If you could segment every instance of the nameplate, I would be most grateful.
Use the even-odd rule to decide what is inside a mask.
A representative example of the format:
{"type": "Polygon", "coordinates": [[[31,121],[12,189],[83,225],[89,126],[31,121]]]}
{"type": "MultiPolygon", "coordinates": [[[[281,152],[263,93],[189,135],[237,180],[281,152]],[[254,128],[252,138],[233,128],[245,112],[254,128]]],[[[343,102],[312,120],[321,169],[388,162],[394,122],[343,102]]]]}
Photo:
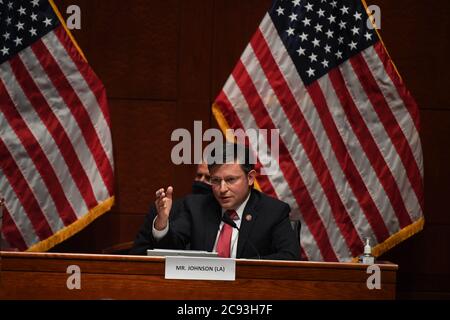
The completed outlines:
{"type": "Polygon", "coordinates": [[[165,279],[178,279],[201,280],[218,280],[235,281],[235,276],[236,264],[235,259],[219,258],[191,257],[175,257],[167,256],[165,263],[165,279]]]}

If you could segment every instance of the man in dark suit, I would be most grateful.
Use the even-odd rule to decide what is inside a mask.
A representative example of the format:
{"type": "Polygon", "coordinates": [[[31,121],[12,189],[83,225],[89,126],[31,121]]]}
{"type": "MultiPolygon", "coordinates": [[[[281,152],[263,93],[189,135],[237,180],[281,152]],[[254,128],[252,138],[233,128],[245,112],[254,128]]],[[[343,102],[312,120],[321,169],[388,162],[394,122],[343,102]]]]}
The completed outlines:
{"type": "MultiPolygon", "coordinates": [[[[157,214],[156,206],[152,204],[147,215],[145,217],[144,223],[140,229],[134,241],[133,247],[129,250],[128,254],[137,255],[146,255],[148,249],[155,249],[155,242],[152,236],[152,224],[157,214]]],[[[205,163],[197,164],[194,180],[192,186],[192,194],[199,195],[212,194],[210,182],[210,177],[207,165],[205,163]]],[[[174,201],[171,210],[170,219],[176,219],[183,210],[184,202],[184,198],[181,198],[174,201]]],[[[189,249],[189,246],[184,247],[189,249]]]]}
{"type": "Polygon", "coordinates": [[[256,172],[251,162],[248,148],[234,144],[226,144],[220,154],[214,154],[214,161],[208,161],[208,166],[211,177],[213,195],[192,195],[185,198],[183,210],[178,218],[168,221],[172,205],[172,199],[173,187],[157,190],[155,204],[158,213],[153,223],[152,234],[158,248],[183,249],[189,243],[192,250],[216,251],[224,257],[274,259],[279,260],[298,260],[300,251],[297,237],[290,224],[289,217],[290,207],[286,203],[263,194],[253,188],[256,172]],[[233,223],[237,228],[230,227],[233,223]]]}

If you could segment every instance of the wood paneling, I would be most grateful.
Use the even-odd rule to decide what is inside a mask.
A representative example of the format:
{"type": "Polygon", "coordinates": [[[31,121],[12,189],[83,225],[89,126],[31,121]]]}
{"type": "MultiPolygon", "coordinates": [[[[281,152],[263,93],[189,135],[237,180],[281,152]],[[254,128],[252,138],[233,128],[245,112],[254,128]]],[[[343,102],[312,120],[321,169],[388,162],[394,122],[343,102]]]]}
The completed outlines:
{"type": "Polygon", "coordinates": [[[65,241],[57,245],[50,250],[52,252],[79,253],[99,253],[103,249],[109,247],[113,244],[117,243],[120,232],[120,215],[115,214],[112,212],[108,212],[95,220],[89,225],[82,230],[65,241]]]}
{"type": "MultiPolygon", "coordinates": [[[[111,213],[107,213],[69,240],[53,249],[55,251],[80,252],[97,252],[116,243],[132,241],[153,198],[156,187],[174,184],[177,197],[189,191],[195,167],[189,165],[175,166],[170,162],[170,150],[174,144],[170,140],[170,133],[176,128],[185,128],[192,132],[193,120],[202,120],[204,129],[217,126],[211,115],[211,104],[221,89],[272,0],[226,0],[158,1],[138,0],[124,1],[82,0],[57,0],[64,17],[66,7],[71,4],[80,5],[82,12],[82,29],[73,32],[94,69],[105,84],[110,99],[116,175],[116,204],[111,213]]],[[[402,297],[430,297],[449,296],[450,260],[450,216],[447,202],[450,192],[450,106],[447,87],[450,82],[450,65],[448,61],[450,1],[444,0],[429,2],[403,0],[372,0],[367,3],[380,5],[382,17],[381,35],[406,84],[421,108],[422,137],[425,171],[425,230],[387,252],[382,258],[400,264],[398,286],[402,297]]]]}
{"type": "MultiPolygon", "coordinates": [[[[201,100],[209,98],[211,79],[211,52],[213,23],[212,12],[214,1],[208,0],[194,0],[190,1],[179,1],[180,8],[179,53],[179,100],[201,100]]],[[[204,113],[206,109],[202,105],[202,108],[196,108],[204,113]]]]}
{"type": "Polygon", "coordinates": [[[157,102],[145,100],[111,100],[110,102],[116,173],[117,179],[118,203],[115,207],[115,211],[131,213],[147,212],[149,200],[154,198],[154,193],[158,187],[166,184],[173,179],[173,172],[170,165],[170,138],[174,125],[174,115],[176,104],[171,102],[157,102]]]}
{"type": "Polygon", "coordinates": [[[450,111],[444,110],[425,110],[421,110],[421,122],[422,132],[421,136],[424,156],[425,188],[425,202],[427,223],[444,224],[450,226],[450,210],[448,207],[448,199],[450,192],[450,111]]]}
{"type": "Polygon", "coordinates": [[[433,2],[402,0],[393,1],[389,0],[372,0],[366,2],[370,5],[378,5],[381,10],[381,18],[382,22],[380,33],[392,58],[409,89],[413,94],[421,108],[429,107],[450,109],[450,105],[447,93],[446,87],[450,82],[450,66],[446,53],[450,52],[450,27],[449,22],[450,8],[448,0],[438,0],[433,2]]]}
{"type": "Polygon", "coordinates": [[[436,292],[449,293],[450,283],[450,261],[448,252],[450,252],[450,225],[438,225],[426,224],[424,230],[411,238],[393,248],[381,257],[382,260],[389,259],[400,266],[398,280],[398,291],[407,297],[409,292],[436,292]]]}
{"type": "Polygon", "coordinates": [[[270,6],[271,0],[249,0],[245,1],[235,0],[215,0],[214,13],[213,55],[211,96],[215,98],[222,88],[240,56],[254,33],[265,13],[270,6]]]}
{"type": "Polygon", "coordinates": [[[123,1],[113,0],[107,1],[95,0],[82,6],[82,28],[81,33],[88,34],[84,49],[87,57],[96,72],[102,79],[107,89],[109,97],[149,99],[154,100],[175,100],[177,95],[177,69],[178,59],[177,55],[178,37],[178,1],[174,0],[148,2],[144,0],[123,1]]]}
{"type": "MultiPolygon", "coordinates": [[[[115,241],[110,243],[110,246],[114,245],[118,243],[125,243],[130,241],[134,241],[135,236],[136,236],[138,231],[143,224],[144,220],[145,214],[119,214],[119,224],[120,228],[118,233],[119,237],[117,239],[117,234],[115,241]]],[[[149,199],[148,208],[152,203],[151,199],[149,199]]]]}
{"type": "Polygon", "coordinates": [[[177,96],[178,49],[179,39],[179,1],[175,0],[159,1],[137,0],[127,1],[111,0],[107,1],[97,0],[57,0],[56,2],[64,18],[67,19],[66,8],[73,3],[81,8],[81,30],[71,30],[77,40],[91,65],[104,83],[109,97],[139,99],[162,100],[176,100],[177,96]]]}
{"type": "MultiPolygon", "coordinates": [[[[210,127],[210,112],[211,104],[210,100],[196,101],[189,100],[191,101],[180,101],[178,104],[178,111],[175,117],[176,117],[177,128],[186,128],[191,134],[191,161],[194,162],[194,121],[201,121],[202,133],[210,127]]],[[[179,197],[190,192],[191,192],[191,187],[194,176],[196,165],[183,164],[175,166],[175,175],[173,181],[175,187],[176,197],[179,197]]],[[[171,146],[175,146],[179,142],[173,142],[171,146]]],[[[200,135],[198,139],[203,139],[200,135]]]]}
{"type": "MultiPolygon", "coordinates": [[[[100,253],[105,249],[112,247],[116,245],[133,241],[144,221],[145,214],[129,214],[125,212],[115,212],[111,211],[103,215],[94,221],[78,233],[50,250],[52,252],[79,253],[100,253]]],[[[151,198],[148,202],[149,207],[151,205],[151,198]]]]}
{"type": "Polygon", "coordinates": [[[395,286],[397,266],[392,264],[380,264],[381,276],[381,290],[368,290],[366,283],[367,279],[366,266],[359,264],[349,264],[273,261],[254,261],[236,260],[236,281],[164,280],[164,258],[156,257],[140,257],[85,255],[6,253],[2,255],[2,277],[0,299],[186,299],[256,299],[263,300],[291,299],[395,299],[395,286]],[[68,277],[66,270],[69,265],[77,265],[82,273],[80,290],[68,290],[66,282],[68,277]]]}
{"type": "Polygon", "coordinates": [[[391,259],[400,265],[403,272],[408,273],[415,272],[424,275],[429,274],[442,275],[447,274],[450,269],[450,262],[448,258],[448,252],[450,252],[450,227],[446,225],[438,225],[426,224],[424,230],[413,237],[395,247],[390,251],[381,257],[381,259],[391,259]]]}

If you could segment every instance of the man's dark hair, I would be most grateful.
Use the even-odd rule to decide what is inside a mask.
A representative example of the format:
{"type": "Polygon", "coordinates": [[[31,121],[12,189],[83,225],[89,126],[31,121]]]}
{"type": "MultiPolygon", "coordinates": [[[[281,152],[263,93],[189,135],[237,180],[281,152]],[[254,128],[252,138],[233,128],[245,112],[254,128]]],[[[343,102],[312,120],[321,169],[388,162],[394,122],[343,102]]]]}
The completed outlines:
{"type": "Polygon", "coordinates": [[[211,171],[215,166],[219,166],[226,163],[235,162],[239,163],[241,167],[245,174],[247,174],[254,169],[255,157],[251,154],[249,149],[247,146],[233,143],[227,143],[223,144],[223,149],[214,149],[211,153],[210,157],[206,161],[208,165],[208,170],[211,171]]]}

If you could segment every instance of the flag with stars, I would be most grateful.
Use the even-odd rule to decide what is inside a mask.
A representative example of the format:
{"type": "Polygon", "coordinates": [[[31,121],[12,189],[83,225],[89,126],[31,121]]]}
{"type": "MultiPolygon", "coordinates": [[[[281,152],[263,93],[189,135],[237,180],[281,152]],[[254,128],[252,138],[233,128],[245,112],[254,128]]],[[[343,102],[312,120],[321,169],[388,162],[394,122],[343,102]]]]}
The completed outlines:
{"type": "Polygon", "coordinates": [[[104,87],[87,63],[70,35],[58,18],[56,8],[53,3],[46,0],[0,0],[0,197],[5,199],[1,228],[2,248],[13,250],[45,251],[74,234],[112,206],[113,202],[113,164],[109,114],[104,87]]]}
{"type": "Polygon", "coordinates": [[[419,116],[418,107],[395,68],[361,0],[276,0],[263,19],[214,103],[213,112],[222,129],[255,128],[280,129],[279,156],[275,161],[278,167],[277,173],[257,178],[262,191],[291,204],[291,218],[300,220],[302,225],[299,234],[303,259],[319,261],[350,261],[362,254],[364,246],[368,238],[375,255],[379,255],[423,228],[423,170],[421,146],[419,136],[419,116]]]}

